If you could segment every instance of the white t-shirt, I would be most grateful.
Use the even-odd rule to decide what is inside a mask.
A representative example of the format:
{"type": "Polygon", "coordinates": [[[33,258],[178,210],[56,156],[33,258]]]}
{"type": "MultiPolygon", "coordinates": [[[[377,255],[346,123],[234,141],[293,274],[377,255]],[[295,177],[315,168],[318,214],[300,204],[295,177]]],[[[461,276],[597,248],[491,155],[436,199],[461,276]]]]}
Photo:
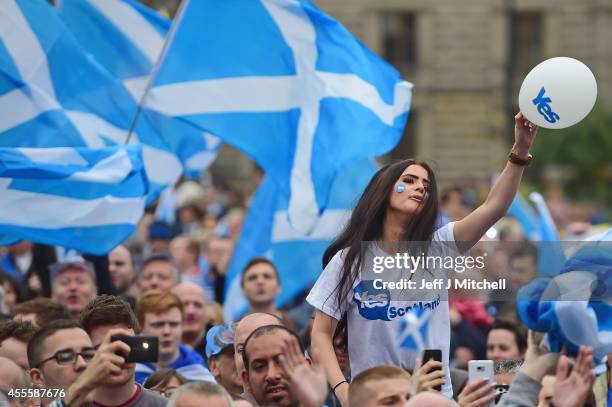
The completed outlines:
{"type": "MultiPolygon", "coordinates": [[[[442,360],[446,375],[445,384],[442,389],[442,393],[449,397],[453,395],[449,370],[450,326],[449,310],[445,295],[446,291],[432,291],[430,296],[426,299],[428,292],[421,290],[411,290],[402,292],[400,301],[393,300],[388,290],[373,290],[371,281],[361,281],[359,275],[340,310],[338,309],[335,289],[340,279],[345,250],[341,250],[333,257],[320,276],[306,299],[308,303],[335,319],[340,320],[343,314],[347,312],[348,340],[348,348],[352,377],[369,368],[383,364],[395,365],[407,369],[413,369],[418,353],[400,346],[399,334],[406,310],[415,308],[428,309],[431,314],[428,321],[428,333],[424,332],[425,348],[442,349],[442,360]],[[363,290],[371,290],[377,293],[375,299],[363,290]],[[368,298],[362,299],[364,291],[368,298]]],[[[453,256],[457,254],[453,231],[454,223],[450,222],[434,233],[428,255],[453,256]],[[450,244],[433,244],[433,242],[454,242],[450,244]]],[[[414,275],[427,280],[449,277],[447,270],[417,270],[414,275]]],[[[364,264],[372,264],[371,256],[389,256],[376,243],[371,243],[367,249],[364,264]]],[[[394,275],[400,277],[403,271],[390,269],[383,272],[386,281],[392,280],[394,275]]]]}

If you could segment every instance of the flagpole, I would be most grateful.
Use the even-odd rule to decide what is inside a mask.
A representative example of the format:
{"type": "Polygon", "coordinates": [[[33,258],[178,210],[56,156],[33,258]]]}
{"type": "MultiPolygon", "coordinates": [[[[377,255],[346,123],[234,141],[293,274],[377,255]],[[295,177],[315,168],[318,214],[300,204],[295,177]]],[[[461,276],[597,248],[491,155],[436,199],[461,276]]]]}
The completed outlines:
{"type": "Polygon", "coordinates": [[[127,137],[124,144],[128,144],[130,140],[137,121],[142,111],[145,104],[146,98],[158,74],[160,66],[166,55],[168,49],[174,38],[177,28],[182,20],[185,10],[190,2],[190,0],[182,0],[176,15],[172,23],[168,34],[156,63],[152,69],[148,82],[138,104],[137,109],[131,122],[127,137]]]}

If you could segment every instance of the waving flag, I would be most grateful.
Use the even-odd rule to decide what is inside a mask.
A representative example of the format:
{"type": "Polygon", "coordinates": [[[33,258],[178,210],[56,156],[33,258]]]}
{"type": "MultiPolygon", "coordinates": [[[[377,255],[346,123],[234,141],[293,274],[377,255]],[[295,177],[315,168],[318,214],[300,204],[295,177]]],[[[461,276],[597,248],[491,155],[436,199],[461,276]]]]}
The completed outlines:
{"type": "Polygon", "coordinates": [[[0,148],[0,246],[22,239],[67,247],[94,254],[105,254],[129,237],[143,214],[148,185],[142,162],[140,146],[114,147],[100,149],[76,148],[0,148]]]}
{"type": "MultiPolygon", "coordinates": [[[[111,74],[121,80],[134,99],[135,103],[140,103],[145,89],[149,82],[151,72],[161,53],[171,21],[135,1],[129,0],[62,0],[59,5],[60,15],[74,34],[83,48],[93,55],[97,61],[111,74]]],[[[164,141],[173,153],[180,159],[188,176],[196,177],[212,163],[216,157],[220,143],[219,139],[210,134],[194,128],[180,121],[169,122],[168,118],[158,114],[140,117],[139,120],[155,120],[154,124],[164,141]]]]}
{"type": "MultiPolygon", "coordinates": [[[[84,147],[99,148],[125,142],[137,104],[121,82],[111,75],[80,47],[76,40],[51,6],[45,0],[5,0],[0,8],[0,92],[0,147],[84,147]]],[[[143,158],[153,194],[175,181],[182,172],[180,163],[171,150],[147,120],[138,120],[131,142],[143,142],[143,158]]]]}
{"type": "Polygon", "coordinates": [[[537,215],[526,200],[520,193],[517,193],[508,210],[508,215],[513,216],[520,224],[525,236],[528,240],[536,240],[539,238],[538,223],[537,215]]]}
{"type": "Polygon", "coordinates": [[[535,205],[539,216],[538,271],[540,275],[549,276],[557,275],[562,269],[566,259],[555,224],[544,199],[540,193],[532,192],[529,197],[535,205]]]}
{"type": "Polygon", "coordinates": [[[144,104],[147,109],[171,116],[207,131],[236,146],[254,159],[289,197],[288,221],[297,230],[306,233],[315,229],[320,215],[329,202],[331,185],[338,170],[351,161],[382,154],[392,149],[400,139],[410,105],[412,84],[401,80],[397,71],[362,45],[339,23],[323,13],[308,1],[286,0],[185,0],[169,37],[169,42],[144,104]]]}
{"type": "Polygon", "coordinates": [[[553,351],[559,351],[562,346],[566,346],[571,354],[576,354],[579,345],[592,346],[595,358],[599,361],[612,350],[612,280],[612,229],[609,230],[582,243],[580,248],[569,258],[560,274],[552,279],[539,278],[521,289],[517,295],[517,308],[522,321],[531,329],[542,332],[547,332],[548,343],[553,351]]]}
{"type": "Polygon", "coordinates": [[[242,292],[240,283],[242,270],[254,256],[267,256],[277,267],[282,285],[282,290],[277,300],[279,306],[284,305],[313,284],[321,273],[322,255],[332,239],[336,237],[350,216],[350,212],[376,170],[376,165],[370,160],[363,160],[341,170],[333,184],[329,205],[320,218],[313,231],[307,235],[295,229],[288,221],[288,198],[273,178],[266,176],[256,194],[248,213],[226,275],[225,315],[230,319],[235,319],[247,310],[247,304],[242,292]]]}

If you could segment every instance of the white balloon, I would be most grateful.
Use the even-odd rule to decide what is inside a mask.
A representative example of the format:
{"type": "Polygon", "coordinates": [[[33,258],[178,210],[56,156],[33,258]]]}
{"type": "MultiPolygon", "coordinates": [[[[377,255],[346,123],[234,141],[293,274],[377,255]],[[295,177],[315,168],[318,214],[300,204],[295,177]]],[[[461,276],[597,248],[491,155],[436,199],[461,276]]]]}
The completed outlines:
{"type": "Polygon", "coordinates": [[[521,111],[527,119],[541,127],[551,129],[562,129],[573,125],[581,121],[593,109],[597,96],[597,85],[594,75],[586,65],[575,59],[567,57],[557,57],[543,61],[530,71],[523,82],[519,92],[519,106],[521,111]]]}

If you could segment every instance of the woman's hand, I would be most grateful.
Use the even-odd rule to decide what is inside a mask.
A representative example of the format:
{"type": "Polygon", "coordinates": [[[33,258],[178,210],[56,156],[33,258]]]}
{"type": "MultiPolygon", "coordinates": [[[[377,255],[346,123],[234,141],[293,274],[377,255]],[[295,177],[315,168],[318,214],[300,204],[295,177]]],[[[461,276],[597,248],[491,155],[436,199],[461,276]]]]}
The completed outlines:
{"type": "Polygon", "coordinates": [[[533,142],[538,131],[539,127],[525,118],[523,114],[520,111],[515,117],[515,142],[512,151],[521,158],[525,158],[526,159],[529,154],[529,150],[533,142]]]}

